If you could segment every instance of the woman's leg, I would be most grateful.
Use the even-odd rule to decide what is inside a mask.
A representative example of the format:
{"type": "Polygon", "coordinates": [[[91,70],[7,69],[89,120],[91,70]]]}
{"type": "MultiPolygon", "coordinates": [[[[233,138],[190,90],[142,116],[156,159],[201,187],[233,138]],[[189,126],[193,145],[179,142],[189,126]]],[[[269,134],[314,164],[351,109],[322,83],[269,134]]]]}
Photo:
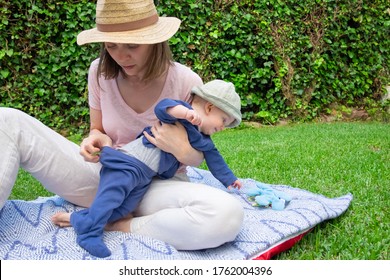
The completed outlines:
{"type": "Polygon", "coordinates": [[[0,209],[8,198],[16,179],[20,167],[32,174],[49,191],[54,193],[75,204],[86,207],[90,205],[95,195],[99,179],[100,164],[87,163],[79,154],[79,147],[37,120],[18,110],[9,108],[0,108],[0,209]]]}
{"type": "Polygon", "coordinates": [[[243,221],[243,208],[239,201],[230,194],[218,189],[209,186],[171,179],[172,180],[154,180],[134,214],[134,217],[131,222],[131,232],[148,236],[164,241],[172,245],[179,250],[193,250],[217,247],[226,242],[233,241],[239,232],[243,221]]]}

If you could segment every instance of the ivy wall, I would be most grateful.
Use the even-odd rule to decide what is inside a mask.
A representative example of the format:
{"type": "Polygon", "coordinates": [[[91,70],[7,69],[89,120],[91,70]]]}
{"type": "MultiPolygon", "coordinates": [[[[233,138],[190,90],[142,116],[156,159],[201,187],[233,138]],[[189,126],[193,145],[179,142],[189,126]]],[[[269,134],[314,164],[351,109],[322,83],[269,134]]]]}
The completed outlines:
{"type": "MultiPolygon", "coordinates": [[[[216,78],[232,81],[240,94],[243,106],[244,119],[276,124],[280,119],[310,120],[327,113],[334,104],[370,110],[384,105],[381,101],[386,92],[384,87],[389,84],[389,41],[390,9],[386,0],[309,0],[305,1],[279,0],[159,0],[158,7],[160,15],[178,16],[183,22],[178,34],[170,41],[175,59],[190,66],[207,81],[216,78]]],[[[10,1],[0,0],[0,106],[9,106],[21,109],[34,116],[53,128],[66,133],[70,124],[81,132],[88,128],[88,111],[86,85],[86,76],[90,62],[99,55],[98,44],[83,46],[76,45],[76,36],[80,31],[94,26],[95,2],[86,0],[70,1],[55,0],[37,1],[28,0],[10,1]]]]}

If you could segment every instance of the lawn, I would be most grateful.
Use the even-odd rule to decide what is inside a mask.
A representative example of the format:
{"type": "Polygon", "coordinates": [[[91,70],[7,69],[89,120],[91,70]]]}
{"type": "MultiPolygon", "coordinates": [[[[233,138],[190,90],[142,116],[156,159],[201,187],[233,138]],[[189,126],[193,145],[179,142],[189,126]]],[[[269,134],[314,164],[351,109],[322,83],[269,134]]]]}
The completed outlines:
{"type": "MultiPolygon", "coordinates": [[[[351,192],[354,198],[347,212],[338,218],[320,224],[291,249],[277,256],[276,259],[319,260],[388,260],[390,244],[389,194],[390,180],[390,124],[374,122],[336,122],[334,123],[322,123],[300,124],[270,127],[254,127],[247,124],[215,134],[213,138],[217,146],[236,175],[241,178],[252,178],[265,183],[288,185],[331,197],[337,197],[351,192]]],[[[37,181],[25,172],[21,171],[10,199],[34,199],[39,196],[51,195],[42,188],[37,181]]]]}

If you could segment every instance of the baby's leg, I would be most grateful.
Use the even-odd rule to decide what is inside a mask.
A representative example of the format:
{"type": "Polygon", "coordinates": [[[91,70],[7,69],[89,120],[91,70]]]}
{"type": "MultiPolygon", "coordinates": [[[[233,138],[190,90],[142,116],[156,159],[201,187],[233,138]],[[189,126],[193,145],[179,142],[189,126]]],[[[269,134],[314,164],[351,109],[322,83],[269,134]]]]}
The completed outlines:
{"type": "MultiPolygon", "coordinates": [[[[97,234],[95,237],[92,232],[88,232],[84,234],[78,234],[77,239],[78,244],[92,254],[101,258],[109,256],[111,253],[110,251],[104,243],[101,234],[97,234]]],[[[54,214],[51,219],[53,223],[61,227],[68,227],[72,226],[70,222],[71,213],[65,212],[59,212],[54,214]]],[[[118,222],[117,226],[120,224],[118,222]]]]}
{"type": "Polygon", "coordinates": [[[70,221],[70,217],[71,213],[65,212],[59,212],[55,214],[54,214],[51,219],[53,223],[61,227],[69,227],[71,226],[70,221]]]}
{"type": "Polygon", "coordinates": [[[83,248],[91,254],[100,258],[104,258],[110,256],[111,252],[108,248],[103,241],[102,236],[92,236],[89,234],[85,238],[84,234],[82,234],[77,236],[77,243],[83,248]]]}
{"type": "Polygon", "coordinates": [[[112,214],[107,223],[111,223],[119,220],[126,217],[134,211],[139,203],[142,199],[147,190],[149,185],[145,185],[143,186],[139,186],[133,189],[130,193],[124,200],[122,204],[117,208],[113,210],[112,214]]]}

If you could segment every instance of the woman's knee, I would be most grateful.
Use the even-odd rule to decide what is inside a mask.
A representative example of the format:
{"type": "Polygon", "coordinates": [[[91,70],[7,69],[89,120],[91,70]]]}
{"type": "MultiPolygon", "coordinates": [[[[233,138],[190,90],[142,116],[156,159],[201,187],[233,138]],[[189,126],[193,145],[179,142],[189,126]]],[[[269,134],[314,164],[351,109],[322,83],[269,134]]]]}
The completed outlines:
{"type": "Polygon", "coordinates": [[[181,247],[178,249],[185,250],[193,250],[211,248],[217,247],[234,240],[240,232],[242,226],[244,214],[242,205],[235,197],[222,195],[224,198],[223,204],[220,199],[213,202],[209,202],[208,205],[209,211],[204,211],[209,214],[203,216],[202,223],[198,225],[196,235],[190,240],[189,240],[181,247]],[[212,215],[209,213],[215,213],[212,215]]]}
{"type": "Polygon", "coordinates": [[[241,229],[244,217],[244,212],[243,207],[239,200],[231,194],[225,193],[225,195],[221,196],[221,200],[220,200],[215,203],[216,211],[215,220],[214,218],[211,225],[210,223],[210,227],[213,228],[212,233],[220,236],[222,243],[234,240],[236,236],[237,236],[241,229]]]}
{"type": "Polygon", "coordinates": [[[0,130],[4,132],[9,137],[14,141],[16,141],[16,136],[20,135],[21,131],[24,131],[24,128],[29,125],[30,119],[32,119],[32,117],[20,110],[12,108],[2,107],[0,109],[0,130]]]}
{"type": "Polygon", "coordinates": [[[0,121],[1,125],[0,128],[3,127],[3,128],[9,125],[11,127],[20,117],[20,116],[24,114],[23,112],[17,109],[10,108],[4,107],[0,107],[0,121]]]}

